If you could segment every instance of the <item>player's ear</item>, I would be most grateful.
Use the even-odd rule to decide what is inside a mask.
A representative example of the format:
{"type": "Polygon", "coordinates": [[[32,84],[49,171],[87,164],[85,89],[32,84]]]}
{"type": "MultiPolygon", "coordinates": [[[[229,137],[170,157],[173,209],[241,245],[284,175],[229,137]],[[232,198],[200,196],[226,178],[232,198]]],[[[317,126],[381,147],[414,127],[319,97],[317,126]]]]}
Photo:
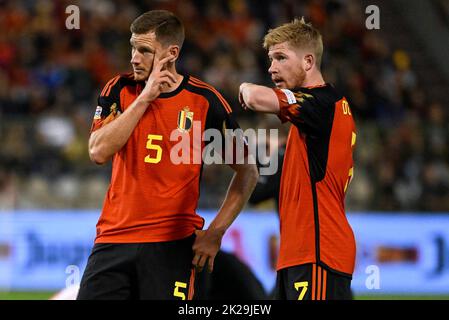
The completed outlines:
{"type": "Polygon", "coordinates": [[[174,62],[178,59],[180,51],[180,50],[179,46],[175,45],[171,45],[168,50],[168,54],[173,56],[173,59],[168,62],[174,62]]]}
{"type": "Polygon", "coordinates": [[[304,70],[307,71],[308,71],[312,68],[315,63],[315,56],[314,58],[313,54],[305,54],[304,58],[303,59],[304,70]]]}

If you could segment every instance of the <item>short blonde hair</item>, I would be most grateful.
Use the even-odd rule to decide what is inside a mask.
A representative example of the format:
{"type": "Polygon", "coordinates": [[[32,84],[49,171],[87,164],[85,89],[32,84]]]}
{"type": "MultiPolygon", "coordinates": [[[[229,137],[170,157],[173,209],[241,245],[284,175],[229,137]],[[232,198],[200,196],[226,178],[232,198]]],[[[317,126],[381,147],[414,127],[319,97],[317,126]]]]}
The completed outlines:
{"type": "Polygon", "coordinates": [[[264,38],[263,47],[268,50],[271,46],[285,42],[286,42],[293,47],[299,49],[310,49],[315,55],[317,68],[320,68],[323,54],[323,46],[322,37],[319,31],[313,27],[311,23],[306,23],[303,16],[301,19],[296,18],[290,22],[273,29],[270,29],[264,38]]]}

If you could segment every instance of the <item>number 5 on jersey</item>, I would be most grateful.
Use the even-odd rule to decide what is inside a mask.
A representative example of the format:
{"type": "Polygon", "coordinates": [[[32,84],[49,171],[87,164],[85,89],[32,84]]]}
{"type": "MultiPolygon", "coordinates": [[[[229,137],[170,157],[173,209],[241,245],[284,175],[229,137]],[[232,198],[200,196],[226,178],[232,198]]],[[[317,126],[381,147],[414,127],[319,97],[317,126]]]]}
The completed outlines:
{"type": "Polygon", "coordinates": [[[148,136],[148,140],[146,146],[147,149],[156,151],[156,153],[154,156],[154,151],[151,155],[147,155],[144,160],[146,163],[150,163],[155,164],[160,162],[162,157],[162,150],[161,146],[154,143],[154,141],[162,141],[162,135],[157,135],[149,134],[148,136]]]}
{"type": "Polygon", "coordinates": [[[185,293],[181,292],[180,289],[186,289],[187,287],[187,283],[181,282],[176,281],[174,290],[173,295],[175,297],[181,298],[181,300],[186,300],[186,296],[185,293]]]}

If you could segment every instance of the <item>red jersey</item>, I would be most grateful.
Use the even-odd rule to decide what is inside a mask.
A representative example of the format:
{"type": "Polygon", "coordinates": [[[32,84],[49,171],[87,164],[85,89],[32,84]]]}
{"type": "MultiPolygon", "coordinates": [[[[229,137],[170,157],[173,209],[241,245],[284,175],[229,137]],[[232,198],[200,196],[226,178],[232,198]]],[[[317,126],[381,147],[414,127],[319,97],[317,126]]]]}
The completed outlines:
{"type": "Polygon", "coordinates": [[[347,100],[336,92],[332,85],[327,85],[310,88],[301,88],[295,91],[274,89],[280,104],[279,118],[284,122],[289,121],[293,124],[290,130],[284,159],[280,192],[280,250],[277,268],[279,270],[287,267],[309,263],[315,263],[341,274],[351,276],[354,269],[356,248],[354,235],[345,215],[345,192],[353,174],[353,148],[355,144],[355,124],[347,100]]]}
{"type": "MultiPolygon", "coordinates": [[[[199,187],[202,168],[201,153],[206,144],[200,140],[205,129],[214,128],[219,130],[237,128],[237,123],[232,119],[230,106],[220,94],[211,86],[193,77],[185,76],[178,89],[168,93],[163,93],[151,103],[133,131],[126,144],[113,156],[111,182],[105,198],[101,215],[97,224],[97,234],[95,243],[133,243],[171,241],[187,237],[203,227],[204,221],[196,212],[199,195],[199,187]],[[172,163],[170,155],[172,151],[177,153],[187,152],[189,163],[172,163]],[[178,144],[182,138],[190,139],[186,149],[179,150],[178,144]],[[194,138],[194,121],[198,121],[196,125],[199,130],[194,138]],[[194,163],[193,158],[199,155],[200,160],[194,163]],[[194,140],[200,143],[194,146],[194,140]]],[[[122,75],[111,79],[101,92],[91,131],[95,131],[125,111],[141,92],[146,83],[134,81],[132,75],[122,75]]]]}

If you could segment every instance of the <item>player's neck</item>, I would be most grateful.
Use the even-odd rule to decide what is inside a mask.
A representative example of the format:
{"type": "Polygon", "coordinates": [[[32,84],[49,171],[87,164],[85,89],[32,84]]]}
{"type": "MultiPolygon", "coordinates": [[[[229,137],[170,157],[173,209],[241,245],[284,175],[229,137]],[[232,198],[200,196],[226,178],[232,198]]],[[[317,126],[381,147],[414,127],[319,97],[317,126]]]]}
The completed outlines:
{"type": "Polygon", "coordinates": [[[176,69],[171,69],[173,70],[169,70],[174,76],[176,80],[176,84],[175,84],[170,87],[167,85],[163,85],[163,87],[161,91],[163,93],[168,93],[173,91],[177,89],[181,84],[184,78],[184,76],[178,73],[177,73],[176,69]]]}
{"type": "Polygon", "coordinates": [[[320,71],[316,70],[315,70],[308,74],[302,85],[302,87],[313,87],[320,86],[325,84],[325,82],[322,75],[320,71]]]}

